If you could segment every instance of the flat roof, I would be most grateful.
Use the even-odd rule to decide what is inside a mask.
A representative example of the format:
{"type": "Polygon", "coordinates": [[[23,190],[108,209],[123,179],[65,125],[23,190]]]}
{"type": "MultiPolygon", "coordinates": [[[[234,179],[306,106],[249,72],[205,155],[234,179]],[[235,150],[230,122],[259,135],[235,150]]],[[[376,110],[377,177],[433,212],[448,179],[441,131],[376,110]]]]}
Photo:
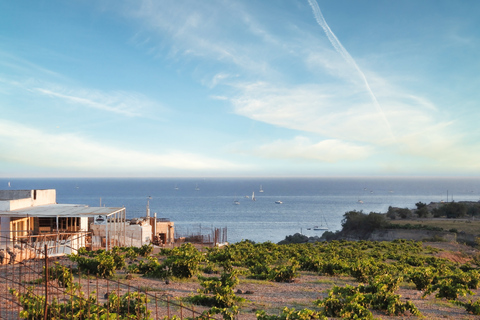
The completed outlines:
{"type": "Polygon", "coordinates": [[[104,215],[109,216],[122,211],[126,209],[123,207],[91,207],[84,205],[60,204],[50,204],[52,205],[47,205],[24,208],[10,211],[0,211],[0,216],[19,217],[67,217],[93,217],[97,215],[104,215]]]}

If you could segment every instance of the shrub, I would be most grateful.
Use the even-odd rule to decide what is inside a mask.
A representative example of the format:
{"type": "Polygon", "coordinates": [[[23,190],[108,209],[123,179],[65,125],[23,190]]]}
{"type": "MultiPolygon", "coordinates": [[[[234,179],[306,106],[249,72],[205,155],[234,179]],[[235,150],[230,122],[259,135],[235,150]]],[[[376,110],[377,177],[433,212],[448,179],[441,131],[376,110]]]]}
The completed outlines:
{"type": "Polygon", "coordinates": [[[458,301],[458,300],[453,301],[453,303],[459,305],[459,306],[463,306],[466,310],[466,311],[475,315],[480,315],[480,299],[479,299],[474,302],[473,302],[470,300],[467,302],[458,301]]]}
{"type": "Polygon", "coordinates": [[[320,313],[320,312],[308,309],[304,309],[296,311],[294,308],[290,309],[286,306],[282,311],[282,312],[279,316],[271,315],[267,315],[264,310],[257,311],[256,314],[257,320],[304,320],[317,319],[325,320],[329,319],[320,313]]]}
{"type": "Polygon", "coordinates": [[[297,262],[291,262],[291,264],[282,266],[275,267],[271,269],[268,275],[268,280],[274,281],[277,282],[292,282],[293,280],[297,275],[297,270],[299,266],[297,262]]]}
{"type": "Polygon", "coordinates": [[[204,258],[202,254],[190,243],[186,243],[181,246],[167,251],[163,251],[167,256],[166,260],[164,261],[163,265],[170,275],[179,278],[190,278],[194,275],[199,271],[200,263],[204,258]]]}

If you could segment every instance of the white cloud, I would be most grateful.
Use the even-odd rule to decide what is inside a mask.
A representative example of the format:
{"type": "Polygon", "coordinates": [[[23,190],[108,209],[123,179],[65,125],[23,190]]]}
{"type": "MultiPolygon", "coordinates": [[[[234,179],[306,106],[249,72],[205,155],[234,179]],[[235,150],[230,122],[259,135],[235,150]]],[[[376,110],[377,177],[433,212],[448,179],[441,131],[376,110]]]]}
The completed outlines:
{"type": "Polygon", "coordinates": [[[124,170],[130,172],[154,172],[163,169],[201,170],[218,170],[239,169],[241,166],[225,161],[177,150],[168,151],[163,153],[148,153],[111,146],[92,141],[73,134],[55,134],[47,133],[12,122],[0,120],[0,147],[2,151],[0,155],[1,162],[25,164],[37,167],[78,169],[96,171],[113,171],[124,170]]]}
{"type": "Polygon", "coordinates": [[[144,96],[140,94],[132,92],[116,91],[107,93],[98,90],[76,89],[68,89],[56,87],[54,88],[41,88],[37,87],[32,89],[32,91],[47,96],[60,99],[68,103],[96,109],[120,114],[131,117],[142,116],[142,109],[146,107],[156,105],[144,96]]]}
{"type": "Polygon", "coordinates": [[[254,153],[262,157],[269,158],[294,159],[312,160],[332,163],[346,160],[350,161],[355,160],[361,160],[366,158],[373,152],[372,147],[355,145],[338,140],[330,139],[314,143],[309,138],[298,136],[291,140],[277,140],[269,144],[266,144],[255,148],[254,153]]]}
{"type": "Polygon", "coordinates": [[[460,170],[477,170],[480,166],[476,159],[480,158],[480,147],[473,145],[465,145],[463,136],[456,133],[456,122],[439,120],[436,106],[426,99],[402,92],[386,85],[382,86],[378,78],[375,85],[386,116],[396,137],[393,141],[384,127],[382,118],[364,95],[353,91],[346,94],[342,85],[300,85],[287,88],[265,83],[246,84],[237,88],[243,93],[232,100],[236,114],[277,126],[315,134],[325,140],[317,144],[297,138],[287,141],[279,140],[255,149],[251,153],[271,158],[301,158],[336,161],[343,159],[354,161],[372,156],[372,152],[383,157],[381,161],[396,161],[403,158],[403,164],[397,167],[408,168],[428,163],[426,170],[437,168],[442,169],[450,167],[460,170]],[[352,156],[346,151],[351,148],[352,156]],[[332,148],[332,153],[328,153],[328,148],[332,148]]]}
{"type": "Polygon", "coordinates": [[[342,92],[343,88],[334,86],[310,85],[293,86],[286,88],[264,83],[245,84],[238,88],[243,92],[240,96],[232,100],[236,113],[255,120],[291,129],[314,133],[331,138],[380,144],[384,143],[389,137],[385,130],[382,117],[378,114],[373,106],[364,100],[362,93],[352,92],[347,94],[342,92]]]}
{"type": "Polygon", "coordinates": [[[277,40],[263,28],[248,11],[239,3],[219,1],[205,2],[190,1],[178,2],[169,2],[144,1],[127,3],[122,7],[115,3],[111,10],[118,10],[124,15],[140,22],[143,27],[143,31],[153,32],[158,40],[156,44],[152,43],[151,48],[146,50],[158,57],[167,57],[173,60],[181,59],[189,62],[193,59],[198,59],[204,64],[216,68],[220,65],[239,68],[238,69],[252,74],[267,73],[276,73],[275,69],[270,66],[265,53],[279,51],[275,48],[269,48],[269,46],[282,47],[284,42],[277,40]],[[266,40],[270,46],[264,45],[266,40]],[[162,52],[168,48],[168,53],[162,52]],[[263,53],[259,57],[259,52],[263,53]]]}
{"type": "MultiPolygon", "coordinates": [[[[52,76],[58,79],[65,79],[64,76],[56,72],[38,65],[20,57],[9,53],[2,50],[0,50],[0,64],[6,68],[13,70],[17,73],[23,73],[28,74],[37,73],[41,74],[45,76],[52,76]]],[[[28,50],[38,50],[38,48],[33,49],[29,46],[28,50]]]]}
{"type": "Polygon", "coordinates": [[[157,111],[167,111],[167,109],[159,103],[150,99],[141,93],[136,92],[119,90],[107,92],[95,89],[70,87],[49,82],[50,83],[32,78],[17,80],[7,79],[0,77],[0,83],[4,84],[0,92],[7,94],[15,89],[23,90],[40,96],[44,96],[62,101],[69,104],[123,115],[129,117],[143,117],[153,108],[157,111]]]}
{"type": "Polygon", "coordinates": [[[232,75],[225,73],[218,73],[214,75],[213,78],[208,81],[203,81],[203,84],[207,85],[210,89],[215,87],[220,83],[221,83],[227,79],[231,78],[232,76],[232,75]]]}

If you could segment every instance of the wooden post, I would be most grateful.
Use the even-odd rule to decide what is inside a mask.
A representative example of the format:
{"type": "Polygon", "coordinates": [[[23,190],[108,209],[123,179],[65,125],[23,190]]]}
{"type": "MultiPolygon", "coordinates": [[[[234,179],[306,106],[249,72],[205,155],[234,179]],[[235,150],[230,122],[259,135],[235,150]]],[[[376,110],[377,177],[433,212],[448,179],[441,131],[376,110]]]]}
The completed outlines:
{"type": "Polygon", "coordinates": [[[44,249],[45,263],[44,261],[45,267],[45,296],[44,315],[44,320],[48,320],[47,315],[48,317],[48,282],[49,284],[48,277],[49,279],[48,270],[48,261],[47,248],[47,244],[44,245],[44,249]]]}

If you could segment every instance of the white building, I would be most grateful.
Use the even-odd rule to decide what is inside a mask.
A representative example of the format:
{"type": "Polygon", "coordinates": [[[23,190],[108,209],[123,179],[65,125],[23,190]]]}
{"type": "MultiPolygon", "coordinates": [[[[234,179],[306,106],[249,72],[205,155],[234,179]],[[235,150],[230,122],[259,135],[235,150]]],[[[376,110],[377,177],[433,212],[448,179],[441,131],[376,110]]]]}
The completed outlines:
{"type": "Polygon", "coordinates": [[[118,244],[125,243],[126,209],[117,207],[90,207],[85,205],[63,204],[56,204],[56,190],[52,189],[44,190],[0,190],[0,249],[16,245],[21,247],[47,245],[52,248],[52,254],[70,253],[72,249],[93,245],[101,246],[101,242],[97,244],[92,243],[93,237],[88,236],[89,220],[106,224],[105,239],[97,239],[105,241],[108,250],[109,237],[114,237],[118,244]],[[63,252],[53,249],[63,245],[63,252]],[[109,228],[108,222],[115,222],[113,228],[109,228]]]}

